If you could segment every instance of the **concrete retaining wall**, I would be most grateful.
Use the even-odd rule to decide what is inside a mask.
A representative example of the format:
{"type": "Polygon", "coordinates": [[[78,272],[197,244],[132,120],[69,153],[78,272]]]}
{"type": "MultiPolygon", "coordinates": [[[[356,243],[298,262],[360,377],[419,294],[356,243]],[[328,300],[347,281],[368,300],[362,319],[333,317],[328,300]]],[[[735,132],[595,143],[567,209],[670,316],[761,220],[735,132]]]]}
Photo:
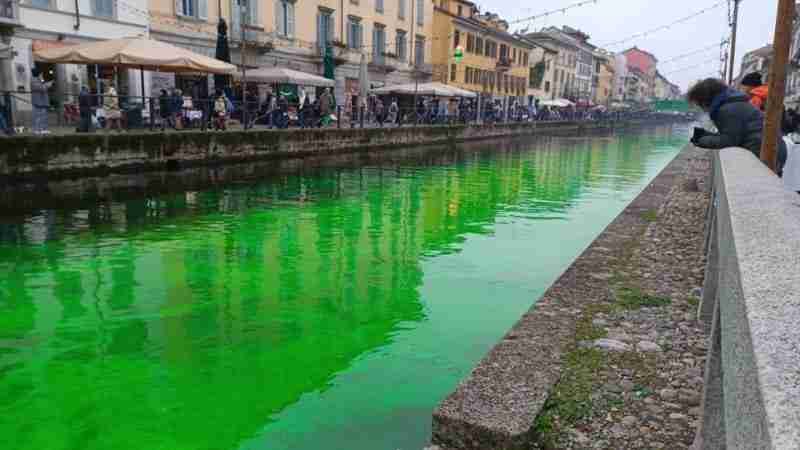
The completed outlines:
{"type": "Polygon", "coordinates": [[[594,129],[604,129],[637,125],[642,122],[545,122],[504,124],[493,126],[438,126],[356,129],[269,130],[241,132],[208,132],[194,131],[161,133],[157,132],[80,134],[57,136],[20,136],[0,140],[0,180],[83,175],[113,172],[161,170],[175,166],[205,165],[276,158],[351,152],[377,148],[445,143],[547,132],[570,133],[594,129]]]}
{"type": "Polygon", "coordinates": [[[715,210],[710,220],[709,261],[700,316],[712,326],[712,346],[706,365],[703,423],[694,444],[697,449],[800,449],[800,270],[800,195],[784,191],[780,180],[749,152],[742,149],[726,149],[717,153],[714,172],[715,210]]]}

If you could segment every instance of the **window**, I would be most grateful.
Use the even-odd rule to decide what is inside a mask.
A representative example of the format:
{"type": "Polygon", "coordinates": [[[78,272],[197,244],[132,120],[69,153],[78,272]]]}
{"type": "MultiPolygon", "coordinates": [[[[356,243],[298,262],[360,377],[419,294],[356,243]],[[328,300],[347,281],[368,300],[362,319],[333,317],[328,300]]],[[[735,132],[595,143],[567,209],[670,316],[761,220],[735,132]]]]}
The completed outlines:
{"type": "Polygon", "coordinates": [[[469,33],[467,35],[467,52],[472,53],[476,52],[475,51],[475,40],[473,35],[469,33]]]}
{"type": "Polygon", "coordinates": [[[464,83],[467,84],[471,84],[471,80],[472,70],[470,67],[466,67],[465,70],[464,83]]]}
{"type": "Polygon", "coordinates": [[[453,43],[453,48],[455,48],[459,46],[460,42],[460,32],[459,30],[455,30],[454,34],[453,43]]]}
{"type": "MultiPolygon", "coordinates": [[[[260,25],[260,20],[258,8],[258,0],[233,0],[232,9],[232,14],[236,14],[237,24],[235,28],[239,29],[238,24],[244,18],[244,24],[252,26],[260,25]],[[244,14],[242,13],[244,8],[244,14]]],[[[203,3],[207,3],[207,0],[202,0],[203,3]]],[[[182,0],[185,1],[193,1],[191,0],[182,0]]]]}
{"type": "MultiPolygon", "coordinates": [[[[50,0],[30,0],[29,3],[32,6],[40,8],[51,8],[51,5],[50,0]]],[[[9,3],[9,7],[13,6],[11,5],[13,4],[9,3]]]]}
{"type": "MultiPolygon", "coordinates": [[[[100,17],[114,17],[114,0],[92,0],[93,14],[100,17]]],[[[188,3],[188,5],[192,14],[189,14],[193,17],[197,17],[197,0],[183,0],[184,4],[188,3]]],[[[40,3],[47,3],[48,5],[43,7],[49,7],[49,1],[40,3]]]]}
{"type": "Polygon", "coordinates": [[[476,37],[475,42],[475,53],[479,55],[482,55],[484,50],[483,51],[484,47],[483,39],[480,37],[476,37]]]}
{"type": "Polygon", "coordinates": [[[402,20],[405,20],[406,14],[406,1],[408,0],[398,0],[398,18],[402,20]]]}
{"type": "Polygon", "coordinates": [[[349,48],[354,49],[361,49],[363,46],[363,26],[360,18],[355,16],[348,16],[347,40],[347,44],[349,48]]]}
{"type": "Polygon", "coordinates": [[[407,39],[406,32],[401,30],[397,30],[396,35],[396,54],[397,58],[401,61],[407,61],[407,39]]]}
{"type": "Polygon", "coordinates": [[[452,64],[450,68],[450,81],[454,82],[456,81],[457,71],[457,66],[454,64],[452,64]]]}
{"type": "Polygon", "coordinates": [[[385,53],[386,39],[386,35],[385,26],[380,24],[375,23],[373,30],[373,61],[377,62],[382,63],[383,59],[383,54],[385,53]]]}
{"type": "Polygon", "coordinates": [[[317,41],[320,48],[322,49],[326,48],[328,44],[334,40],[334,26],[333,11],[326,8],[319,8],[317,16],[317,41]]]}
{"type": "Polygon", "coordinates": [[[462,5],[458,5],[457,8],[457,14],[460,18],[463,14],[463,9],[462,5]]]}
{"type": "Polygon", "coordinates": [[[513,48],[512,53],[511,61],[516,62],[517,62],[517,52],[516,48],[513,48]]]}
{"type": "Polygon", "coordinates": [[[550,91],[550,81],[545,81],[544,89],[546,93],[550,91]]]}
{"type": "Polygon", "coordinates": [[[375,0],[375,8],[376,12],[383,13],[384,9],[383,0],[375,0]]]}
{"type": "MultiPolygon", "coordinates": [[[[417,24],[420,25],[424,25],[425,17],[425,12],[424,8],[425,4],[425,0],[416,0],[417,4],[416,6],[417,24]]],[[[424,43],[424,38],[423,41],[424,43]]]]}
{"type": "Polygon", "coordinates": [[[276,0],[275,7],[276,14],[275,15],[276,24],[275,29],[278,34],[285,37],[293,37],[295,33],[295,7],[294,3],[287,0],[276,0]]]}
{"type": "Polygon", "coordinates": [[[425,58],[425,38],[422,36],[417,36],[414,43],[414,62],[416,66],[420,66],[424,64],[425,58]]]}

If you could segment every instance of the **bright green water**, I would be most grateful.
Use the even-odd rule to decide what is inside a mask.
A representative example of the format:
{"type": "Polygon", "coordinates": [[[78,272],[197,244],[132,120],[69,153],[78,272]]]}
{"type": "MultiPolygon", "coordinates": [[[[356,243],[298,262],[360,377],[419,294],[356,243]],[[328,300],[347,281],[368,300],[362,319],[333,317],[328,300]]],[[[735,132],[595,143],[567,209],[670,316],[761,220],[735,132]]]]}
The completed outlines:
{"type": "Polygon", "coordinates": [[[423,162],[395,153],[392,161],[356,169],[324,169],[309,175],[285,175],[257,183],[120,202],[88,205],[81,210],[46,210],[21,218],[0,221],[0,449],[145,450],[315,449],[368,450],[420,449],[428,439],[431,410],[593,239],[675,155],[685,139],[685,132],[661,128],[620,137],[543,139],[523,144],[486,143],[435,154],[423,162]]]}

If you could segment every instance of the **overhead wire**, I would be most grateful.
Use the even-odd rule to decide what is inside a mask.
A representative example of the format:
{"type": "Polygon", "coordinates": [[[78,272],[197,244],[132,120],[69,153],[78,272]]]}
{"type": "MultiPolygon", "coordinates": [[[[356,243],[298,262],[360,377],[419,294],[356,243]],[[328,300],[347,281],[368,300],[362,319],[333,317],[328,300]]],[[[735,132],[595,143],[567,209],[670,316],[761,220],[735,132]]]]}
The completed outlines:
{"type": "Polygon", "coordinates": [[[629,42],[638,38],[644,37],[657,32],[667,30],[674,26],[687,22],[699,16],[718,8],[726,3],[726,0],[721,0],[708,7],[676,20],[667,24],[663,25],[638,33],[632,35],[623,39],[618,40],[600,45],[600,47],[608,47],[615,46],[629,42]]]}
{"type": "Polygon", "coordinates": [[[558,13],[565,13],[569,10],[584,6],[588,4],[595,4],[598,0],[584,0],[564,7],[555,9],[520,19],[509,21],[509,25],[515,25],[521,23],[534,21],[534,20],[558,13]]]}

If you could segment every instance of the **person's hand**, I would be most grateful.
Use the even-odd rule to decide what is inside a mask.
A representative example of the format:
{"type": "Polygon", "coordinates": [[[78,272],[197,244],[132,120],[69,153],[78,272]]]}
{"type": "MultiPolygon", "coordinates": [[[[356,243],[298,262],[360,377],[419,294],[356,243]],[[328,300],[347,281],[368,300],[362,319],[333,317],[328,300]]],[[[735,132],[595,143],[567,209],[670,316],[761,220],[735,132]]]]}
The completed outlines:
{"type": "Polygon", "coordinates": [[[693,134],[690,140],[690,142],[691,142],[696,145],[701,138],[709,134],[709,132],[703,128],[695,127],[694,130],[693,134]]]}

